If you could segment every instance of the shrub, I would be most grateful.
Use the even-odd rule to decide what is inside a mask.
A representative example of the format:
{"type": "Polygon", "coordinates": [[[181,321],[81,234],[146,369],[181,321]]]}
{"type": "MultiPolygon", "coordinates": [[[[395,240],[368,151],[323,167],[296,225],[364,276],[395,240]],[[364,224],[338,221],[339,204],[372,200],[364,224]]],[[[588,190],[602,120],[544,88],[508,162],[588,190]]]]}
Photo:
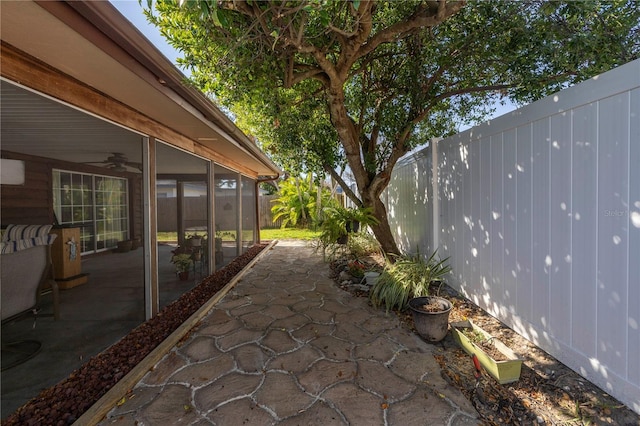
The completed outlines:
{"type": "Polygon", "coordinates": [[[323,211],[324,215],[324,219],[321,225],[321,234],[319,238],[323,246],[327,246],[336,242],[339,238],[349,234],[354,234],[350,230],[353,226],[354,222],[357,222],[361,228],[378,223],[377,217],[376,219],[371,208],[355,208],[333,207],[326,207],[323,211]]]}
{"type": "Polygon", "coordinates": [[[376,253],[381,253],[380,245],[373,235],[366,232],[362,232],[358,233],[352,233],[349,237],[347,244],[349,252],[356,258],[364,257],[376,253]]]}
{"type": "Polygon", "coordinates": [[[181,272],[185,272],[190,270],[193,266],[193,261],[191,258],[191,254],[184,253],[180,254],[176,254],[172,256],[171,262],[175,264],[176,268],[176,271],[181,272]]]}

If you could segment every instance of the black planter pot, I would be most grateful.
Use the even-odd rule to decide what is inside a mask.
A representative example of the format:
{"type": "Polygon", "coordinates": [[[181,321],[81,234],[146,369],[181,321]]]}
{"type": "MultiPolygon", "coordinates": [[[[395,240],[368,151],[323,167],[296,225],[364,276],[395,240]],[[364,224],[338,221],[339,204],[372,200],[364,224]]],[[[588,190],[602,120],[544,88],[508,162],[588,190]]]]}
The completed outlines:
{"type": "Polygon", "coordinates": [[[419,335],[424,339],[430,342],[437,342],[443,340],[448,331],[449,315],[453,305],[446,299],[434,296],[415,297],[409,301],[409,307],[412,312],[415,327],[419,335]],[[441,306],[441,310],[436,312],[427,312],[420,307],[433,302],[441,306]]]}
{"type": "Polygon", "coordinates": [[[347,232],[355,232],[355,233],[359,232],[360,224],[360,222],[358,221],[352,220],[354,221],[347,221],[346,224],[346,228],[347,232]]]}

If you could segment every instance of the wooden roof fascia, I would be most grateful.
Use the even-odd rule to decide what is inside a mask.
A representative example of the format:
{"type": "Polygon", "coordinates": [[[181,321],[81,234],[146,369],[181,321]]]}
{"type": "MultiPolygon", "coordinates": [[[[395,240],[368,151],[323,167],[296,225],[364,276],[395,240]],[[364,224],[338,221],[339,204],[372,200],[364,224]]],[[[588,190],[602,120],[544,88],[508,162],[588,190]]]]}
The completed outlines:
{"type": "Polygon", "coordinates": [[[252,170],[232,159],[222,155],[210,148],[196,143],[191,139],[146,116],[124,104],[106,95],[67,75],[1,40],[0,45],[1,75],[6,78],[38,92],[44,93],[80,109],[127,127],[154,137],[184,150],[210,159],[215,162],[238,171],[250,177],[257,178],[257,174],[252,170]]]}

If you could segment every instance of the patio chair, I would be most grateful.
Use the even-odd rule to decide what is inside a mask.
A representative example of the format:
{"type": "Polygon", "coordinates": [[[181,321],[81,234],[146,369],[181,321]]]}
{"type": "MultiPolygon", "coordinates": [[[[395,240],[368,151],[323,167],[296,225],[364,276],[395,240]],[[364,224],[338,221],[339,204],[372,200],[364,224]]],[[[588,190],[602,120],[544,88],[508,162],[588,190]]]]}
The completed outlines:
{"type": "MultiPolygon", "coordinates": [[[[0,271],[1,275],[0,298],[1,304],[0,315],[3,326],[8,323],[26,314],[31,313],[37,316],[40,306],[42,292],[50,289],[53,295],[54,309],[53,315],[56,321],[59,317],[59,309],[58,286],[54,279],[51,257],[51,244],[56,237],[56,234],[49,235],[50,225],[37,226],[33,225],[9,225],[4,233],[0,247],[0,271]]],[[[40,351],[41,343],[34,340],[21,340],[12,342],[2,343],[2,371],[13,367],[35,356],[40,351]]]]}

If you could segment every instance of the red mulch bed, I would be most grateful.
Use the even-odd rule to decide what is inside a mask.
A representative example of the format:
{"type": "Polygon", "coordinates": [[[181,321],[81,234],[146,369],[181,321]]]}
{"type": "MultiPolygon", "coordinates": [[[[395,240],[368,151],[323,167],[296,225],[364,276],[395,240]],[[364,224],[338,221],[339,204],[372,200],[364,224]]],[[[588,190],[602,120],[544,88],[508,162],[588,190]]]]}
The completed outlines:
{"type": "Polygon", "coordinates": [[[76,420],[185,321],[238,274],[248,263],[264,249],[267,245],[255,245],[222,269],[205,278],[199,285],[163,309],[154,317],[137,327],[111,347],[92,358],[68,377],[54,386],[44,390],[36,397],[21,407],[3,421],[1,425],[70,425],[76,420]]]}

